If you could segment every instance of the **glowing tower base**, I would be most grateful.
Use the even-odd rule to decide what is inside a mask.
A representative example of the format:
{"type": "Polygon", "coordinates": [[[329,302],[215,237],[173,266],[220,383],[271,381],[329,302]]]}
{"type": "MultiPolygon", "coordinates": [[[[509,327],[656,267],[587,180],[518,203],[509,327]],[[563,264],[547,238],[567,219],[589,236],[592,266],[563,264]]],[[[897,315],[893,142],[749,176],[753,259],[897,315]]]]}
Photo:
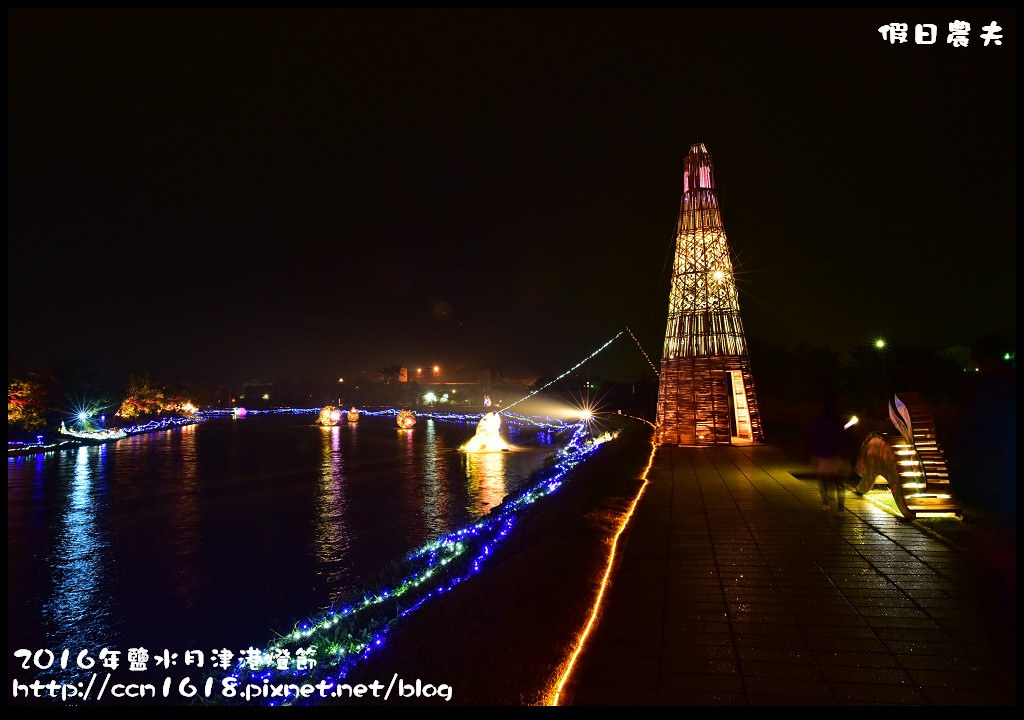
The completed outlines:
{"type": "Polygon", "coordinates": [[[715,356],[682,358],[662,361],[657,412],[657,436],[660,443],[686,445],[742,444],[757,442],[763,438],[752,378],[749,369],[749,359],[745,356],[715,356]]]}
{"type": "Polygon", "coordinates": [[[680,208],[664,350],[661,367],[657,413],[657,436],[660,443],[691,445],[746,444],[761,441],[763,437],[727,239],[722,226],[710,155],[702,143],[694,144],[684,162],[684,189],[680,208]]]}

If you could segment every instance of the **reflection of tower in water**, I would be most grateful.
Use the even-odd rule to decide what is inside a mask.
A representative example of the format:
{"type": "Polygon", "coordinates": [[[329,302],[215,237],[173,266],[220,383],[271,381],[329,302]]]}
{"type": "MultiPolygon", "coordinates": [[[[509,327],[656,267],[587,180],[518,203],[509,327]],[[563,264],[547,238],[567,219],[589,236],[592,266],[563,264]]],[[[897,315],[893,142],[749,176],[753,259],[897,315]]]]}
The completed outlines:
{"type": "Polygon", "coordinates": [[[465,453],[467,477],[467,484],[469,495],[476,498],[476,503],[470,506],[475,515],[481,515],[502,502],[506,494],[506,482],[505,478],[507,453],[501,452],[465,453]]]}
{"type": "Polygon", "coordinates": [[[348,499],[346,491],[346,477],[340,441],[342,428],[338,426],[322,427],[323,441],[323,454],[318,482],[316,502],[317,517],[315,535],[315,552],[318,563],[316,573],[321,585],[328,588],[330,602],[339,601],[351,589],[344,584],[344,579],[350,569],[350,539],[345,519],[348,509],[348,499]]]}

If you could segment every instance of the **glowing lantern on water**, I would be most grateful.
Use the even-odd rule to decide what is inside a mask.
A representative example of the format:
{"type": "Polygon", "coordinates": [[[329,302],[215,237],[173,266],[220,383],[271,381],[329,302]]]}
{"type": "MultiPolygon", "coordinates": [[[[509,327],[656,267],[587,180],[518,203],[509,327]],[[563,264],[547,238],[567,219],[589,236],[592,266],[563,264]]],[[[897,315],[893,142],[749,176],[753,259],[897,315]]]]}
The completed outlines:
{"type": "Polygon", "coordinates": [[[233,413],[235,417],[243,417],[247,414],[247,410],[243,407],[238,407],[233,409],[233,413]]]}
{"type": "Polygon", "coordinates": [[[335,426],[341,421],[342,411],[333,406],[325,406],[320,412],[317,421],[317,423],[323,426],[335,426]]]}
{"type": "Polygon", "coordinates": [[[399,427],[407,429],[412,428],[416,422],[416,417],[411,411],[403,410],[396,415],[396,422],[399,427]]]}
{"type": "Polygon", "coordinates": [[[492,412],[484,415],[479,422],[476,433],[461,449],[466,452],[490,452],[507,450],[511,447],[499,434],[501,420],[498,413],[492,412]]]}
{"type": "Polygon", "coordinates": [[[359,412],[357,408],[353,406],[347,413],[347,419],[349,423],[353,423],[358,422],[360,416],[359,412]]]}

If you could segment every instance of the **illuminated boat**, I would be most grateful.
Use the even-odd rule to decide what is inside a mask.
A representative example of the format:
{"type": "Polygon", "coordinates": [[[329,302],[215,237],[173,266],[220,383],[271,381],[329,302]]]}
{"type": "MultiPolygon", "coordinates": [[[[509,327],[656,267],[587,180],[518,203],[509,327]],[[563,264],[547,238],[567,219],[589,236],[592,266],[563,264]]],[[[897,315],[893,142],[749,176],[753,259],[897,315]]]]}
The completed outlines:
{"type": "Polygon", "coordinates": [[[350,423],[355,423],[359,421],[360,414],[357,408],[353,406],[347,413],[347,421],[350,423]]]}
{"type": "Polygon", "coordinates": [[[416,423],[416,417],[414,413],[407,410],[403,410],[396,415],[396,422],[399,427],[405,429],[411,429],[416,423]]]}
{"type": "Polygon", "coordinates": [[[342,417],[342,411],[338,408],[334,406],[328,405],[321,410],[318,416],[316,423],[322,426],[329,427],[338,425],[342,417]]]}
{"type": "Polygon", "coordinates": [[[87,431],[81,431],[69,430],[62,420],[59,430],[59,434],[64,436],[73,437],[84,441],[101,443],[121,439],[127,437],[127,433],[121,429],[110,429],[87,431]]]}

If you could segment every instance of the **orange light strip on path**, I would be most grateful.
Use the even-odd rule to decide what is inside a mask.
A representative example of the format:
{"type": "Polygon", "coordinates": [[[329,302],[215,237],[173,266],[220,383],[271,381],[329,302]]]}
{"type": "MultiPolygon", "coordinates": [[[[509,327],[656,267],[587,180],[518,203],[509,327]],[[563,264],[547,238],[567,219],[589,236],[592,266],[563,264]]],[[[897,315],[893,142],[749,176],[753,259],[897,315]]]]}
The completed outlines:
{"type": "MultiPolygon", "coordinates": [[[[618,539],[628,524],[639,501],[649,483],[647,476],[652,465],[657,447],[656,442],[652,438],[650,456],[641,476],[644,481],[623,518],[613,540],[605,572],[589,618],[577,641],[576,646],[570,657],[565,671],[559,680],[556,689],[549,699],[548,705],[557,706],[563,689],[574,668],[575,664],[594,625],[607,587],[616,553],[618,539]]],[[[645,423],[654,427],[652,423],[644,420],[645,423]]]]}

